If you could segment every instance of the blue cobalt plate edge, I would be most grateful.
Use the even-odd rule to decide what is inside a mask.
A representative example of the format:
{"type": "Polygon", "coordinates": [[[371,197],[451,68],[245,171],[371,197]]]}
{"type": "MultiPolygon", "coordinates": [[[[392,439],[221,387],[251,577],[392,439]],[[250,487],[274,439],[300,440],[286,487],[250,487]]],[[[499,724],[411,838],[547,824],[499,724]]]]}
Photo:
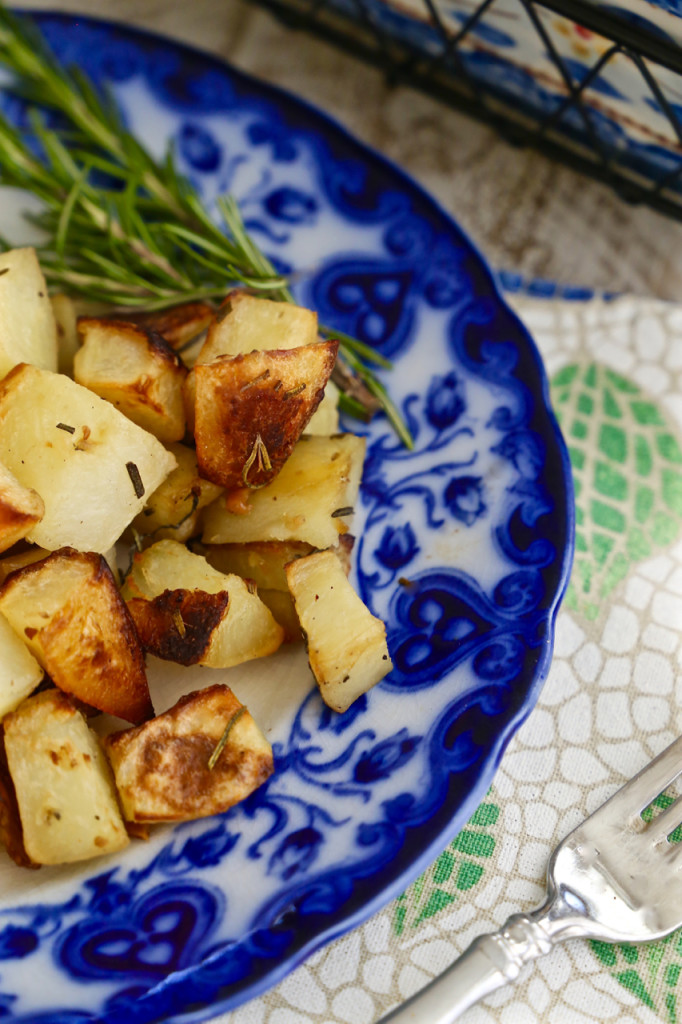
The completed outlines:
{"type": "MultiPolygon", "coordinates": [[[[354,584],[374,612],[386,620],[394,667],[389,677],[342,716],[329,712],[317,696],[300,650],[226,673],[179,669],[159,662],[150,666],[155,701],[168,704],[174,685],[189,690],[225,679],[249,706],[274,744],[276,775],[246,802],[225,815],[164,830],[116,858],[33,874],[3,863],[0,920],[0,1010],[6,1024],[70,1024],[96,1020],[109,1024],[200,1021],[243,1002],[278,982],[316,948],[359,924],[407,886],[457,833],[485,794],[508,741],[531,710],[550,665],[555,615],[570,573],[574,525],[569,458],[551,410],[542,362],[527,332],[502,301],[485,262],[451,218],[408,177],[307,104],[177,43],[106,22],[42,13],[38,22],[61,61],[77,65],[97,83],[109,82],[131,127],[159,156],[172,139],[181,168],[211,201],[228,188],[237,195],[252,234],[283,270],[293,270],[299,300],[317,309],[323,321],[361,337],[395,360],[384,381],[409,422],[417,443],[413,453],[402,448],[381,416],[366,428],[367,457],[356,521],[354,584]]],[[[21,124],[22,104],[4,94],[3,109],[21,124]]]]}

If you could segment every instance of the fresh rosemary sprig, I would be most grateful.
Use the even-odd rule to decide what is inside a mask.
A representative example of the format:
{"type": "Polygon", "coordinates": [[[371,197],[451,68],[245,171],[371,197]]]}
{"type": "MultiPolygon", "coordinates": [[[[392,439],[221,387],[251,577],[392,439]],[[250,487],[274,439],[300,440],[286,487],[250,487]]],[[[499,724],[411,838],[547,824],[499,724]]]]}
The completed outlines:
{"type": "MultiPolygon", "coordinates": [[[[0,114],[0,183],[27,190],[41,201],[41,212],[25,215],[44,232],[45,242],[37,248],[49,285],[120,310],[157,311],[182,302],[221,299],[231,287],[242,286],[280,300],[293,301],[287,283],[248,235],[234,197],[222,196],[216,202],[223,224],[213,221],[192,185],[178,173],[171,151],[158,163],[125,127],[111,95],[98,92],[78,69],[61,67],[30,20],[14,18],[0,3],[0,65],[12,72],[13,82],[5,88],[26,103],[27,126],[20,131],[0,114]],[[46,123],[46,110],[54,124],[46,123]]],[[[321,334],[339,339],[341,358],[386,415],[405,445],[412,448],[412,437],[370,364],[389,369],[391,363],[359,341],[321,324],[321,334]]],[[[367,414],[356,394],[342,395],[342,407],[352,415],[367,414]]]]}

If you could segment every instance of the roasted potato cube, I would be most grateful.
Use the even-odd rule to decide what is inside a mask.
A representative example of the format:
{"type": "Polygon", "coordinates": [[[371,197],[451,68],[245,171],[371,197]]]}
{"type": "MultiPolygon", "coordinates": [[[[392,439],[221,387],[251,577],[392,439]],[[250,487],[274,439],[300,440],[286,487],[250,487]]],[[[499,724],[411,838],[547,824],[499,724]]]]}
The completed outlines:
{"type": "Polygon", "coordinates": [[[29,363],[47,370],[57,371],[57,328],[45,280],[34,249],[28,247],[10,250],[0,254],[0,378],[19,363],[29,363]]]}
{"type": "Polygon", "coordinates": [[[275,620],[282,628],[284,633],[283,643],[299,642],[302,638],[302,633],[292,598],[289,592],[273,589],[259,589],[258,596],[271,612],[275,620]]]}
{"type": "Polygon", "coordinates": [[[304,433],[327,436],[337,433],[339,429],[339,412],[338,405],[339,391],[333,381],[329,380],[326,386],[323,399],[305,429],[304,433]]]}
{"type": "Polygon", "coordinates": [[[67,545],[84,551],[107,552],[176,464],[174,458],[154,436],[132,423],[114,407],[66,377],[23,364],[14,368],[0,383],[0,459],[24,487],[37,489],[45,504],[45,515],[26,535],[34,543],[53,550],[67,545]]]}
{"type": "MultiPolygon", "coordinates": [[[[206,545],[202,553],[212,567],[224,573],[234,573],[245,578],[253,580],[257,586],[260,594],[262,589],[279,591],[289,593],[285,567],[290,562],[297,558],[313,553],[315,549],[309,544],[299,541],[255,541],[250,543],[235,544],[206,545]]],[[[346,574],[350,571],[350,554],[355,540],[351,535],[346,534],[338,538],[338,542],[334,550],[343,563],[346,574]]]]}
{"type": "Polygon", "coordinates": [[[58,372],[72,377],[74,358],[80,346],[77,327],[77,312],[75,302],[67,295],[60,293],[51,296],[51,303],[56,325],[57,337],[57,366],[58,372]]]}
{"type": "Polygon", "coordinates": [[[19,867],[36,868],[40,866],[32,861],[26,851],[23,839],[23,831],[16,798],[16,794],[7,763],[4,740],[4,734],[0,740],[0,842],[10,857],[19,867]]]}
{"type": "Polygon", "coordinates": [[[226,685],[214,685],[183,697],[173,708],[143,726],[109,735],[103,742],[112,766],[125,817],[130,821],[151,823],[186,821],[223,812],[245,798],[266,780],[274,770],[271,747],[247,710],[226,685]],[[228,739],[211,768],[210,762],[225,731],[228,739]]]}
{"type": "Polygon", "coordinates": [[[187,370],[179,357],[161,335],[128,322],[101,318],[80,318],[78,326],[83,342],[74,359],[74,377],[77,382],[113,404],[132,421],[166,443],[182,440],[185,433],[185,417],[182,393],[182,386],[187,370]]]}
{"type": "Polygon", "coordinates": [[[106,561],[99,555],[63,549],[12,574],[0,587],[0,611],[58,687],[91,706],[135,723],[145,720],[153,713],[141,649],[132,621],[106,561]]]}
{"type": "MultiPolygon", "coordinates": [[[[204,556],[213,567],[224,573],[235,573],[244,578],[252,580],[258,587],[258,596],[269,609],[284,631],[284,643],[300,641],[302,633],[288,585],[285,566],[294,559],[303,557],[316,551],[311,545],[297,541],[269,542],[265,541],[242,544],[209,545],[204,548],[204,556]]],[[[355,539],[347,534],[339,538],[338,544],[332,549],[340,560],[347,575],[350,569],[350,554],[355,539]]]]}
{"type": "Polygon", "coordinates": [[[135,313],[130,316],[131,320],[144,328],[153,330],[162,336],[174,350],[182,355],[183,363],[187,366],[192,366],[199,351],[205,341],[207,329],[214,319],[215,311],[211,305],[202,301],[184,303],[161,311],[143,314],[135,313]]]}
{"type": "Polygon", "coordinates": [[[43,678],[43,669],[29,650],[25,642],[18,636],[5,617],[0,613],[0,719],[15,708],[38,687],[43,678]]]}
{"type": "Polygon", "coordinates": [[[31,546],[13,551],[0,560],[0,584],[4,582],[8,575],[12,572],[41,560],[49,556],[51,552],[45,549],[35,546],[31,546]]]}
{"type": "Polygon", "coordinates": [[[309,544],[299,541],[266,541],[241,544],[207,545],[203,553],[209,564],[222,573],[231,573],[253,581],[259,589],[277,590],[289,593],[284,565],[297,558],[312,553],[315,549],[309,544]]]}
{"type": "MultiPolygon", "coordinates": [[[[285,302],[279,302],[254,296],[236,289],[226,298],[208,329],[205,340],[193,362],[201,364],[211,363],[222,356],[233,356],[258,351],[286,350],[318,342],[317,313],[285,302]]],[[[183,392],[188,429],[194,435],[195,423],[196,372],[193,368],[186,380],[183,392]]],[[[338,427],[338,418],[336,427],[319,433],[331,433],[338,427]]]]}
{"type": "Polygon", "coordinates": [[[321,549],[335,545],[340,535],[348,532],[346,520],[352,513],[357,498],[365,450],[365,440],[352,434],[342,434],[328,438],[313,436],[301,438],[277,478],[265,488],[251,493],[249,501],[251,508],[249,514],[237,514],[227,509],[225,497],[221,497],[205,510],[203,540],[207,544],[241,543],[268,540],[299,540],[321,549]]]}
{"type": "Polygon", "coordinates": [[[195,366],[196,386],[194,433],[199,467],[203,476],[227,488],[249,487],[258,488],[272,481],[281,469],[321,400],[336,358],[338,342],[328,341],[294,349],[251,353],[233,357],[222,357],[213,363],[195,366]]]}
{"type": "Polygon", "coordinates": [[[310,310],[285,302],[280,302],[251,295],[243,291],[235,290],[224,301],[209,328],[205,342],[200,352],[197,362],[208,363],[223,355],[233,356],[256,351],[289,349],[318,342],[318,327],[317,314],[310,310]]]}
{"type": "Polygon", "coordinates": [[[167,446],[176,460],[176,467],[151,496],[145,507],[132,524],[139,534],[146,536],[153,535],[157,539],[172,539],[183,543],[197,532],[198,512],[222,493],[223,488],[200,477],[195,450],[179,443],[167,446]]]}
{"type": "Polygon", "coordinates": [[[289,563],[286,570],[290,589],[306,643],[310,667],[316,679],[322,698],[334,711],[343,712],[361,695],[378,683],[393,667],[387,648],[385,624],[371,613],[350,584],[337,557],[330,551],[321,551],[289,563]]]}
{"type": "Polygon", "coordinates": [[[237,576],[227,576],[212,568],[202,556],[191,553],[183,545],[171,540],[162,540],[135,555],[132,568],[122,590],[144,647],[159,657],[186,665],[199,664],[217,668],[226,668],[273,653],[282,643],[283,631],[270,612],[244,580],[237,576]]]}
{"type": "Polygon", "coordinates": [[[69,698],[59,690],[48,690],[28,699],[5,719],[5,742],[9,769],[16,791],[26,852],[33,861],[40,864],[55,864],[78,861],[120,851],[129,841],[119,809],[108,765],[95,734],[89,729],[83,716],[73,705],[69,698]]]}
{"type": "Polygon", "coordinates": [[[27,536],[30,531],[43,517],[45,508],[42,498],[35,490],[23,486],[4,465],[0,462],[0,552],[7,550],[20,540],[27,536]]]}

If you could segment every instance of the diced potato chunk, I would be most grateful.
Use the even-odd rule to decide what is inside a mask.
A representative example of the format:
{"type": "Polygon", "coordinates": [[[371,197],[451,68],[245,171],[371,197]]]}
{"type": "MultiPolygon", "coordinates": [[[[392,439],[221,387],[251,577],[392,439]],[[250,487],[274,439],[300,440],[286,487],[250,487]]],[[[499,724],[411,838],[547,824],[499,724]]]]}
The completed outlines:
{"type": "Polygon", "coordinates": [[[179,443],[167,446],[176,460],[176,467],[151,496],[142,512],[132,522],[138,533],[146,536],[153,535],[158,539],[173,539],[183,543],[197,532],[199,511],[221,494],[224,489],[200,476],[195,450],[179,443]]]}
{"type": "Polygon", "coordinates": [[[84,551],[107,552],[174,466],[176,461],[158,440],[122,415],[116,408],[66,377],[24,364],[13,369],[0,384],[0,458],[24,487],[37,489],[45,504],[45,515],[27,534],[34,543],[53,550],[67,545],[84,551]]]}
{"type": "Polygon", "coordinates": [[[161,335],[175,351],[181,353],[186,366],[193,365],[194,359],[188,353],[192,352],[196,355],[204,342],[207,329],[214,319],[215,311],[207,302],[197,301],[182,304],[155,312],[143,314],[134,314],[130,317],[134,322],[161,335]]]}
{"type": "Polygon", "coordinates": [[[203,557],[192,553],[183,545],[171,540],[162,540],[134,556],[132,569],[122,589],[141,640],[146,649],[160,657],[184,664],[199,664],[217,668],[226,668],[273,653],[282,643],[283,631],[270,612],[244,580],[237,576],[227,576],[212,568],[203,557]]]}
{"type": "Polygon", "coordinates": [[[153,713],[141,649],[132,621],[106,561],[101,556],[64,549],[11,575],[0,588],[0,610],[18,636],[24,639],[32,653],[58,687],[94,707],[135,723],[145,720],[153,713]]]}
{"type": "Polygon", "coordinates": [[[28,247],[10,250],[0,254],[0,378],[19,363],[30,363],[47,370],[57,371],[57,328],[45,280],[34,249],[28,247]]]}
{"type": "Polygon", "coordinates": [[[31,868],[41,867],[31,860],[26,851],[23,838],[23,831],[13,782],[7,765],[4,740],[4,735],[1,742],[0,767],[0,843],[5,849],[10,858],[20,867],[31,868]]]}
{"type": "Polygon", "coordinates": [[[248,487],[259,488],[273,480],[288,457],[321,400],[336,358],[338,342],[328,341],[293,349],[251,353],[233,357],[222,357],[212,363],[195,367],[196,385],[194,432],[199,466],[203,476],[228,488],[248,487]]]}
{"type": "Polygon", "coordinates": [[[326,386],[323,399],[305,429],[304,433],[327,436],[337,433],[339,429],[339,411],[338,406],[339,390],[330,379],[326,386]]]}
{"type": "Polygon", "coordinates": [[[317,549],[335,545],[340,535],[349,532],[345,520],[351,515],[357,499],[365,449],[365,440],[352,434],[342,434],[329,438],[314,436],[301,438],[276,479],[266,487],[251,494],[249,499],[250,511],[246,514],[237,514],[228,510],[223,496],[205,510],[203,541],[208,544],[240,543],[267,540],[297,540],[307,542],[317,549]]]}
{"type": "Polygon", "coordinates": [[[222,573],[233,573],[247,579],[251,579],[259,588],[272,589],[288,592],[288,586],[284,567],[290,561],[311,553],[315,550],[310,544],[298,541],[267,541],[240,544],[207,545],[204,554],[209,564],[222,573]]]}
{"type": "MultiPolygon", "coordinates": [[[[315,343],[319,340],[317,314],[310,310],[285,302],[279,302],[254,296],[236,289],[226,299],[209,327],[206,338],[195,359],[196,364],[210,363],[222,356],[233,356],[258,351],[286,350],[315,343]]],[[[194,420],[196,386],[195,369],[186,378],[184,389],[185,409],[189,431],[194,434],[195,425],[194,420]]],[[[335,425],[327,430],[316,430],[320,433],[333,433],[338,427],[338,417],[335,425]]],[[[183,358],[188,366],[187,357],[183,351],[183,358]]],[[[312,419],[316,419],[318,413],[314,413],[312,419]]]]}
{"type": "Polygon", "coordinates": [[[0,614],[0,719],[15,708],[38,687],[43,678],[43,670],[24,642],[14,631],[5,617],[0,614]]]}
{"type": "Polygon", "coordinates": [[[36,491],[22,486],[6,466],[0,463],[0,552],[7,550],[20,540],[27,536],[30,531],[44,516],[44,502],[36,491]]]}
{"type": "Polygon", "coordinates": [[[387,646],[385,624],[368,610],[349,582],[337,557],[330,551],[321,551],[290,563],[287,569],[287,578],[306,643],[310,667],[317,681],[323,700],[334,710],[343,712],[361,695],[378,683],[392,668],[387,646]]]}
{"type": "Polygon", "coordinates": [[[5,741],[9,768],[14,785],[22,823],[25,847],[30,858],[38,864],[55,864],[78,861],[119,851],[128,845],[129,840],[120,814],[107,763],[96,737],[67,696],[57,690],[49,690],[30,698],[5,719],[5,741]]]}
{"type": "Polygon", "coordinates": [[[128,322],[101,318],[80,318],[78,326],[83,342],[74,359],[74,376],[76,381],[110,402],[135,423],[166,443],[180,441],[186,432],[182,388],[187,371],[179,357],[161,335],[128,322]]]}
{"type": "Polygon", "coordinates": [[[282,626],[284,632],[283,643],[299,642],[302,638],[302,634],[292,597],[289,592],[273,589],[259,589],[258,594],[263,603],[269,608],[275,620],[282,626]]]}
{"type": "Polygon", "coordinates": [[[10,553],[0,560],[0,584],[4,582],[8,575],[12,572],[38,561],[42,560],[50,555],[50,551],[36,546],[32,546],[25,549],[10,553]]]}
{"type": "Polygon", "coordinates": [[[271,747],[247,710],[226,685],[215,685],[183,697],[173,708],[141,727],[112,734],[105,739],[104,745],[112,766],[125,817],[131,821],[152,823],[190,820],[223,812],[245,798],[266,780],[274,770],[271,747]],[[212,768],[209,763],[223,734],[229,726],[227,740],[212,768]]]}
{"type": "MultiPolygon", "coordinates": [[[[238,544],[207,545],[203,553],[209,563],[220,572],[231,573],[253,580],[259,589],[278,590],[289,594],[285,567],[289,562],[312,553],[315,549],[309,544],[299,541],[264,541],[238,544]]],[[[347,575],[350,569],[350,553],[353,546],[354,538],[348,534],[339,537],[335,552],[341,560],[347,575]]]]}
{"type": "Polygon", "coordinates": [[[285,302],[280,302],[254,296],[242,291],[234,291],[225,300],[209,329],[205,343],[200,352],[197,362],[204,363],[210,362],[223,355],[233,356],[255,351],[292,349],[318,341],[318,327],[317,314],[310,310],[285,302]]]}
{"type": "Polygon", "coordinates": [[[77,328],[77,312],[75,303],[72,298],[62,293],[51,295],[51,302],[56,324],[58,352],[58,372],[72,376],[74,357],[80,346],[77,328]]]}

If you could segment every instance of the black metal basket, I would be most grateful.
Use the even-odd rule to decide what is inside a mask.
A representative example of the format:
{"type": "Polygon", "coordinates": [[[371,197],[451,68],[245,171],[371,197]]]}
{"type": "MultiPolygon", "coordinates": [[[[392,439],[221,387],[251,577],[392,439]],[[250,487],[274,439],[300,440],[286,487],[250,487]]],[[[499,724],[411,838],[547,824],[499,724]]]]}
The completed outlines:
{"type": "Polygon", "coordinates": [[[537,43],[554,67],[564,93],[549,111],[530,110],[469,66],[463,49],[499,0],[480,0],[455,31],[444,23],[438,0],[422,0],[421,22],[432,33],[429,51],[394,30],[390,22],[377,17],[377,0],[255,0],[293,28],[308,30],[382,69],[390,81],[415,87],[494,126],[506,139],[517,145],[530,145],[611,186],[629,202],[647,204],[668,215],[682,219],[682,105],[672,101],[660,77],[678,76],[682,96],[682,47],[640,19],[631,20],[582,0],[515,0],[537,34],[537,43]],[[644,90],[670,127],[664,161],[647,159],[646,147],[635,157],[610,137],[589,99],[590,91],[614,60],[629,61],[641,77],[644,90]],[[552,11],[602,38],[605,43],[599,56],[579,79],[556,45],[539,10],[552,11]]]}

